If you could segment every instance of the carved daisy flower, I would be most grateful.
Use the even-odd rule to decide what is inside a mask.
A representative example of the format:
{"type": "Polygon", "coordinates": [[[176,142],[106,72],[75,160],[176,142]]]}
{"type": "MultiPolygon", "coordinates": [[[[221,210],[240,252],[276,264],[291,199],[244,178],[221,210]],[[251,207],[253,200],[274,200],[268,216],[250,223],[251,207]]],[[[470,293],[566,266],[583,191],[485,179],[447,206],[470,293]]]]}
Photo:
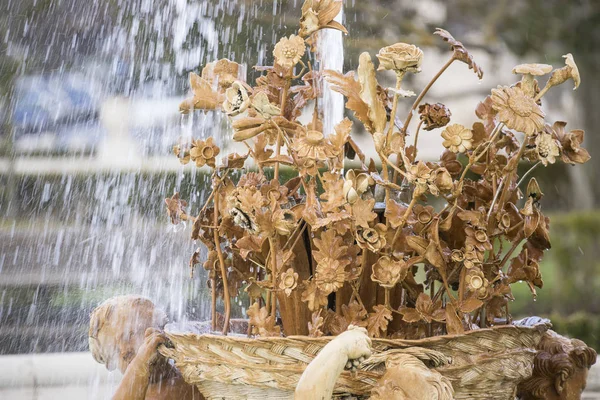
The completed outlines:
{"type": "Polygon", "coordinates": [[[327,257],[317,264],[315,276],[315,282],[318,288],[328,294],[336,291],[343,286],[345,279],[345,271],[343,265],[337,260],[327,257]]]}
{"type": "Polygon", "coordinates": [[[532,97],[526,95],[524,91],[517,87],[502,87],[500,86],[496,89],[492,89],[492,94],[491,96],[493,109],[497,111],[498,119],[502,122],[509,128],[522,132],[529,136],[532,136],[543,128],[545,115],[540,107],[532,97]]]}
{"type": "Polygon", "coordinates": [[[298,63],[304,54],[305,50],[305,41],[300,37],[292,34],[289,38],[283,37],[275,46],[273,53],[277,64],[283,67],[291,68],[298,63]]]}
{"type": "Polygon", "coordinates": [[[300,158],[307,158],[317,160],[325,160],[334,155],[330,143],[326,140],[321,132],[313,130],[310,131],[296,139],[293,144],[297,153],[300,158]]]}
{"type": "Polygon", "coordinates": [[[392,288],[406,277],[408,269],[406,262],[395,260],[387,256],[382,256],[373,266],[371,277],[373,281],[378,283],[383,287],[388,288],[392,288]]]}
{"type": "Polygon", "coordinates": [[[212,136],[205,141],[201,140],[196,140],[192,142],[192,146],[190,150],[190,154],[191,160],[195,162],[197,167],[201,167],[205,165],[215,168],[215,157],[219,154],[220,150],[213,142],[212,136]]]}
{"type": "Polygon", "coordinates": [[[535,139],[536,148],[536,152],[539,160],[546,166],[550,163],[551,164],[555,163],[556,159],[560,154],[559,146],[554,138],[550,134],[543,132],[538,135],[535,139]]]}
{"type": "Polygon", "coordinates": [[[473,145],[472,141],[473,137],[473,134],[471,130],[459,124],[454,124],[445,128],[441,135],[445,139],[443,142],[443,146],[448,149],[454,153],[463,153],[467,150],[471,149],[473,145]]]}
{"type": "Polygon", "coordinates": [[[423,51],[414,45],[403,43],[396,43],[396,44],[382,48],[377,55],[376,55],[380,62],[378,70],[394,70],[397,74],[402,73],[411,72],[416,73],[420,72],[420,68],[423,57],[423,51]]]}
{"type": "Polygon", "coordinates": [[[293,290],[297,287],[298,273],[294,272],[293,268],[288,268],[287,271],[281,273],[280,278],[279,284],[279,288],[284,291],[287,296],[289,296],[293,290]]]}

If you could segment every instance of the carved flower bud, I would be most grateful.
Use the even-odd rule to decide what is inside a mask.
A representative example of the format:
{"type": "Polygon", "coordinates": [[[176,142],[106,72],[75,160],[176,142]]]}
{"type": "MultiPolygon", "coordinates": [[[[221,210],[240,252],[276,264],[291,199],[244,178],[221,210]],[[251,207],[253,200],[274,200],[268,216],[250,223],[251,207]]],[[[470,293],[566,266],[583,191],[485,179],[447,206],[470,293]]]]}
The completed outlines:
{"type": "Polygon", "coordinates": [[[442,103],[438,103],[432,104],[427,103],[419,106],[419,110],[420,118],[424,125],[423,129],[429,131],[433,129],[443,127],[447,125],[450,121],[451,113],[449,109],[442,103]]]}
{"type": "Polygon", "coordinates": [[[545,167],[548,163],[552,164],[556,161],[556,157],[560,156],[560,151],[556,140],[549,133],[541,132],[535,139],[536,151],[538,158],[545,167]]]}
{"type": "Polygon", "coordinates": [[[396,44],[382,48],[377,55],[380,62],[378,70],[393,70],[398,74],[402,74],[408,72],[419,73],[423,57],[423,53],[421,49],[412,44],[400,43],[396,43],[396,44]]]}
{"type": "Polygon", "coordinates": [[[225,91],[225,100],[223,103],[223,109],[227,115],[231,116],[235,116],[245,111],[250,103],[250,100],[246,89],[241,82],[237,81],[232,84],[232,86],[225,91]]]}
{"type": "Polygon", "coordinates": [[[573,90],[576,90],[579,86],[581,82],[579,71],[571,53],[566,54],[568,55],[563,55],[563,59],[564,57],[566,66],[562,68],[555,70],[552,74],[547,84],[547,87],[557,86],[565,82],[569,79],[573,79],[574,83],[574,87],[573,90]]]}

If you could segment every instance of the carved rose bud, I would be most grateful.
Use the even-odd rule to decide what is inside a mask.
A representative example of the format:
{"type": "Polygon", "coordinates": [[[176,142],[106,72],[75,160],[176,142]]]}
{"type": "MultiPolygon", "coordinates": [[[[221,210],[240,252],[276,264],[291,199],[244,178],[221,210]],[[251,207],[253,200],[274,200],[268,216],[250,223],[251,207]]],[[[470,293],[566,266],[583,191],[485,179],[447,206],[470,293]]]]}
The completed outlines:
{"type": "Polygon", "coordinates": [[[250,103],[250,100],[246,89],[241,82],[237,81],[232,84],[232,86],[225,91],[225,100],[223,103],[223,109],[227,115],[231,116],[235,116],[244,112],[248,107],[250,103]]]}
{"type": "Polygon", "coordinates": [[[416,73],[420,72],[420,68],[423,57],[423,51],[414,45],[403,43],[396,43],[396,44],[382,48],[377,55],[380,62],[378,70],[390,70],[394,71],[398,74],[403,74],[407,72],[411,72],[416,73]]]}
{"type": "Polygon", "coordinates": [[[438,128],[446,126],[450,121],[451,113],[449,109],[442,103],[438,103],[432,104],[427,103],[419,106],[419,110],[420,118],[424,125],[423,129],[429,131],[438,128]]]}
{"type": "Polygon", "coordinates": [[[386,246],[387,242],[385,236],[387,229],[386,225],[379,223],[372,228],[366,228],[358,227],[356,233],[357,244],[364,249],[368,249],[373,252],[377,252],[386,246]]]}
{"type": "Polygon", "coordinates": [[[281,273],[280,278],[279,284],[279,288],[284,291],[287,296],[289,296],[293,290],[297,287],[298,273],[294,272],[293,268],[288,268],[287,271],[281,273]]]}
{"type": "Polygon", "coordinates": [[[298,36],[292,34],[289,38],[283,37],[275,46],[273,53],[275,58],[275,62],[282,67],[291,68],[299,62],[305,52],[305,40],[298,36]]]}
{"type": "Polygon", "coordinates": [[[371,277],[373,281],[378,283],[385,288],[392,288],[406,277],[408,269],[406,262],[395,260],[387,256],[382,256],[373,266],[371,277]]]}
{"type": "Polygon", "coordinates": [[[219,154],[220,150],[214,143],[212,137],[209,137],[206,141],[200,140],[196,140],[192,142],[192,146],[190,150],[190,154],[191,160],[195,162],[197,167],[201,167],[205,165],[215,168],[216,162],[215,157],[219,154]]]}
{"type": "Polygon", "coordinates": [[[454,124],[445,128],[441,135],[444,140],[442,145],[449,150],[454,153],[463,153],[473,147],[473,134],[471,130],[459,124],[454,124]]]}

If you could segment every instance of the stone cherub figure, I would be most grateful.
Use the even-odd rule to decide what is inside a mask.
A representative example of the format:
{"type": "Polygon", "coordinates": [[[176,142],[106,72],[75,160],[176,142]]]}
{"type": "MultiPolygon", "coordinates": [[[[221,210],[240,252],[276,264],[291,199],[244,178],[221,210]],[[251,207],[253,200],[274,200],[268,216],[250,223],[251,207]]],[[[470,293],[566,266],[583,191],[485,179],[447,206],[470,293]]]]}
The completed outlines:
{"type": "MultiPolygon", "coordinates": [[[[579,400],[585,388],[589,369],[596,361],[597,352],[580,340],[566,338],[549,329],[540,342],[537,349],[538,353],[535,358],[533,374],[530,378],[522,382],[518,387],[518,399],[523,400],[579,400]]],[[[514,323],[525,326],[539,324],[541,319],[537,317],[532,317],[514,323]]]]}
{"type": "Polygon", "coordinates": [[[204,399],[196,387],[186,383],[177,369],[157,352],[158,346],[168,341],[162,331],[166,321],[166,314],[148,299],[140,296],[118,296],[109,299],[93,310],[90,318],[89,341],[90,350],[97,362],[105,364],[108,370],[118,369],[125,375],[112,399],[119,400],[169,399],[185,400],[189,399],[200,400],[204,399]]]}

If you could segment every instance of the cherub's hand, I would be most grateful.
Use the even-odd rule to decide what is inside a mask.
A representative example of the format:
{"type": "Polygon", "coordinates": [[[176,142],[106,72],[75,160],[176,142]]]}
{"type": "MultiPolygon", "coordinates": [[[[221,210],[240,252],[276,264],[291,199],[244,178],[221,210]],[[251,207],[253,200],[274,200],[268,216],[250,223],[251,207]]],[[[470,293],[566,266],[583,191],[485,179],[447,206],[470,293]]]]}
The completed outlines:
{"type": "Polygon", "coordinates": [[[337,336],[342,339],[346,349],[347,355],[350,360],[367,358],[371,356],[371,339],[368,337],[366,329],[350,325],[346,331],[337,336]]]}
{"type": "Polygon", "coordinates": [[[168,340],[162,331],[152,328],[148,328],[145,333],[145,338],[144,342],[138,350],[134,360],[138,365],[142,364],[148,366],[154,363],[160,355],[157,350],[159,345],[166,343],[168,340]]]}

